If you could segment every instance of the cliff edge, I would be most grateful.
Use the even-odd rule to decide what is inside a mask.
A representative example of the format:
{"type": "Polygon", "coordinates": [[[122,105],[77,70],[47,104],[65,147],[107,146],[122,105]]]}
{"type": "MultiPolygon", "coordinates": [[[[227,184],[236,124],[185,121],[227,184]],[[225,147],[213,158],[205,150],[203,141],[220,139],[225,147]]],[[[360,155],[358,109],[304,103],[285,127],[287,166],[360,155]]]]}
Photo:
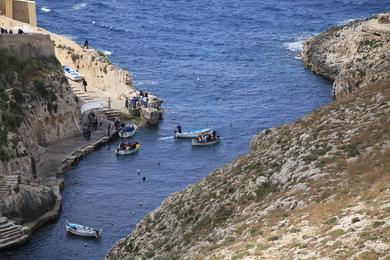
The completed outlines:
{"type": "Polygon", "coordinates": [[[107,255],[106,259],[304,259],[322,258],[359,259],[390,258],[390,147],[390,80],[386,79],[387,53],[379,46],[388,44],[383,32],[380,36],[371,35],[366,37],[379,37],[382,41],[378,45],[362,43],[361,30],[368,20],[331,29],[325,33],[315,37],[307,43],[303,55],[305,64],[318,73],[334,80],[337,100],[292,123],[263,131],[252,139],[249,153],[214,171],[201,181],[171,195],[155,210],[142,219],[130,235],[117,242],[107,255]],[[356,71],[357,67],[366,72],[363,77],[356,71]]]}
{"type": "Polygon", "coordinates": [[[10,35],[0,35],[0,213],[1,217],[0,238],[0,248],[25,241],[28,232],[10,222],[12,220],[19,224],[24,224],[41,217],[56,206],[58,191],[55,187],[49,187],[42,185],[37,167],[41,162],[41,155],[44,154],[49,144],[80,131],[80,109],[77,99],[69,85],[62,68],[55,56],[54,48],[49,35],[10,35]],[[17,229],[9,233],[9,228],[17,229]]]}
{"type": "Polygon", "coordinates": [[[335,98],[339,98],[357,90],[359,88],[373,85],[381,81],[390,77],[390,55],[389,51],[390,45],[390,23],[380,23],[379,15],[363,20],[358,20],[341,26],[333,27],[325,32],[311,38],[305,43],[301,55],[304,65],[315,73],[333,81],[333,94],[335,98]]]}

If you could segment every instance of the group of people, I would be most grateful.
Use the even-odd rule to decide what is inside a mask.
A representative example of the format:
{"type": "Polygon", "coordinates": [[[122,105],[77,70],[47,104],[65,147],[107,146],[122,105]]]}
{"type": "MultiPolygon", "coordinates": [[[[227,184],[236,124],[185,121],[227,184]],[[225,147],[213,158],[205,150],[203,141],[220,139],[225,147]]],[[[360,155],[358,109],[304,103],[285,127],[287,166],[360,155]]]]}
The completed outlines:
{"type": "MultiPolygon", "coordinates": [[[[2,27],[0,27],[0,33],[3,34],[14,34],[13,30],[12,29],[8,30],[2,27]]],[[[24,33],[22,29],[19,28],[17,32],[17,34],[22,34],[24,33]]]]}
{"type": "Polygon", "coordinates": [[[137,148],[137,146],[139,143],[138,141],[132,142],[130,143],[126,141],[125,142],[121,142],[119,148],[122,150],[130,150],[128,149],[132,150],[137,148]]]}
{"type": "Polygon", "coordinates": [[[84,122],[83,131],[83,136],[86,141],[89,141],[91,138],[92,128],[91,130],[91,125],[86,122],[85,124],[84,122]]]}
{"type": "Polygon", "coordinates": [[[86,121],[83,126],[83,135],[84,139],[88,141],[91,139],[92,129],[96,130],[103,127],[103,119],[96,116],[95,113],[92,112],[88,114],[88,117],[86,121]]]}
{"type": "Polygon", "coordinates": [[[218,140],[219,136],[218,136],[216,131],[214,130],[213,129],[212,133],[207,133],[205,136],[201,135],[198,136],[198,141],[201,142],[212,142],[218,140]]]}
{"type": "Polygon", "coordinates": [[[135,96],[132,97],[130,101],[128,97],[125,98],[125,109],[128,110],[131,108],[134,109],[138,108],[140,106],[147,108],[149,103],[149,93],[144,91],[140,90],[139,95],[135,96]]]}

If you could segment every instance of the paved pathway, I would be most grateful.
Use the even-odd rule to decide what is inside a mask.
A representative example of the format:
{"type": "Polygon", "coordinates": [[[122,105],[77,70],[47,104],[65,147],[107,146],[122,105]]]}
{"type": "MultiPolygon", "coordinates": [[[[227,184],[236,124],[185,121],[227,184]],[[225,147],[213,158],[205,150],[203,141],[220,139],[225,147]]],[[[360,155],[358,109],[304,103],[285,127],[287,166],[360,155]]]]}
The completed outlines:
{"type": "MultiPolygon", "coordinates": [[[[48,147],[47,152],[41,156],[40,162],[38,163],[37,172],[42,184],[50,186],[58,184],[57,174],[61,174],[60,166],[61,168],[63,161],[72,156],[74,152],[90,144],[94,144],[97,140],[103,137],[107,136],[107,122],[103,124],[103,127],[104,128],[92,131],[91,139],[87,141],[83,138],[82,133],[80,133],[68,138],[59,140],[55,143],[51,143],[48,147]]],[[[110,132],[113,134],[114,130],[110,132]]]]}

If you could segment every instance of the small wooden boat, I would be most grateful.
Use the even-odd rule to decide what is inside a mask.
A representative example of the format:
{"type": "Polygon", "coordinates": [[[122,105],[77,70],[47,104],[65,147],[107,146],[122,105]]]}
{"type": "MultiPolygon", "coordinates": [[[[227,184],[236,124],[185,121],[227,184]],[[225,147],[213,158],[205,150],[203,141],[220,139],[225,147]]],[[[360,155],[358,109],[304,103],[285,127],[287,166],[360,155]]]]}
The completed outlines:
{"type": "Polygon", "coordinates": [[[65,65],[64,67],[63,65],[63,69],[66,77],[74,81],[81,81],[83,78],[76,70],[70,67],[65,65]]]}
{"type": "Polygon", "coordinates": [[[66,220],[66,231],[72,234],[84,237],[91,237],[100,238],[102,231],[101,229],[97,229],[81,225],[80,224],[70,223],[66,220]]]}
{"type": "Polygon", "coordinates": [[[135,135],[135,134],[137,130],[137,126],[135,124],[131,123],[126,125],[118,132],[119,137],[124,138],[129,138],[135,135]]]}
{"type": "Polygon", "coordinates": [[[176,132],[175,135],[176,138],[196,138],[200,135],[203,135],[208,133],[212,131],[212,128],[203,128],[205,129],[201,129],[188,132],[184,132],[180,133],[176,132]]]}
{"type": "Polygon", "coordinates": [[[203,146],[207,146],[216,144],[220,142],[220,137],[217,137],[217,138],[211,141],[208,141],[204,140],[200,141],[196,138],[193,138],[192,141],[192,146],[199,147],[203,146]]]}
{"type": "Polygon", "coordinates": [[[115,149],[115,153],[118,155],[126,155],[135,153],[140,150],[141,145],[140,144],[138,141],[132,144],[129,144],[121,143],[118,148],[115,149]]]}

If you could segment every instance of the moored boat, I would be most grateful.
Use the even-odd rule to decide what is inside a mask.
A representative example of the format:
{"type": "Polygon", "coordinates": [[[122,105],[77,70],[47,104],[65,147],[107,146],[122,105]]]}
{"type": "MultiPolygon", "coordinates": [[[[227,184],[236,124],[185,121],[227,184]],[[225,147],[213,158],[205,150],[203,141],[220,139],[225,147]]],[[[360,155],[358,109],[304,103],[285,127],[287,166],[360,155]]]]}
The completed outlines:
{"type": "Polygon", "coordinates": [[[127,124],[118,132],[119,137],[124,138],[129,138],[135,135],[137,128],[137,126],[135,124],[131,123],[127,124]]]}
{"type": "Polygon", "coordinates": [[[200,141],[197,138],[193,138],[192,141],[192,146],[199,147],[203,146],[207,146],[216,144],[220,142],[220,137],[217,137],[216,139],[209,141],[204,140],[200,141]]]}
{"type": "Polygon", "coordinates": [[[203,128],[205,129],[194,130],[189,132],[185,132],[179,133],[180,132],[175,132],[175,137],[178,138],[195,138],[199,136],[199,135],[203,135],[208,133],[212,131],[212,128],[203,128]]]}
{"type": "Polygon", "coordinates": [[[122,142],[119,146],[119,147],[115,149],[115,153],[118,155],[125,155],[132,154],[140,150],[141,144],[137,141],[133,143],[128,143],[122,142]]]}
{"type": "Polygon", "coordinates": [[[83,77],[74,69],[70,67],[65,65],[64,67],[63,65],[63,69],[66,77],[74,81],[79,81],[83,79],[83,77]]]}
{"type": "Polygon", "coordinates": [[[72,234],[84,237],[91,237],[100,238],[102,231],[101,229],[97,229],[81,225],[80,224],[70,223],[66,220],[66,231],[72,234]]]}

